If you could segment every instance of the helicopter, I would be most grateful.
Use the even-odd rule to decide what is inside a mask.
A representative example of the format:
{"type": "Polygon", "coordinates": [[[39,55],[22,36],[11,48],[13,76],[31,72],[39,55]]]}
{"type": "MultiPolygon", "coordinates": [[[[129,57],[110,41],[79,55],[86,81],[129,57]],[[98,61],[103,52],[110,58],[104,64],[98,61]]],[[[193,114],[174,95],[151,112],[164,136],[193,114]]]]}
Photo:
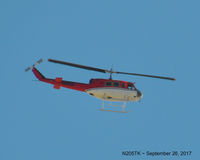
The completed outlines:
{"type": "Polygon", "coordinates": [[[127,102],[135,102],[140,101],[143,97],[143,95],[141,91],[136,88],[133,82],[129,82],[120,80],[116,80],[112,79],[112,74],[123,74],[127,75],[140,76],[154,78],[169,80],[175,81],[176,79],[175,78],[159,76],[143,74],[133,73],[115,71],[111,68],[110,70],[103,69],[89,66],[82,65],[69,62],[61,61],[53,59],[48,59],[48,62],[50,62],[69,66],[83,69],[93,71],[104,73],[109,73],[110,77],[107,79],[90,79],[89,84],[62,80],[64,79],[60,77],[57,77],[54,79],[47,78],[42,74],[40,72],[35,66],[43,62],[43,59],[41,59],[25,70],[26,72],[30,70],[32,70],[33,73],[39,81],[47,83],[52,84],[55,89],[59,89],[62,87],[75,90],[78,91],[84,92],[92,96],[102,100],[102,106],[100,110],[101,111],[115,112],[126,113],[131,111],[125,111],[126,103],[127,102]],[[111,103],[109,106],[115,106],[120,107],[123,109],[121,111],[115,110],[111,110],[105,109],[105,105],[104,103],[105,101],[114,102],[121,102],[124,104],[120,105],[115,105],[111,103]]]}

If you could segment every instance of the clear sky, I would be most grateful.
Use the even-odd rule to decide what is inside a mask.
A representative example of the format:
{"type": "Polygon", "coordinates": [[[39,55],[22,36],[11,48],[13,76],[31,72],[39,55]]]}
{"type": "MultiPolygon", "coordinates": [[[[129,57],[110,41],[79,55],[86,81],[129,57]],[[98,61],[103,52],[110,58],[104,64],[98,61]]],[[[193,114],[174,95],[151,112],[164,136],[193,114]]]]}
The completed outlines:
{"type": "MultiPolygon", "coordinates": [[[[0,2],[0,51],[1,55],[0,70],[1,75],[0,128],[0,160],[63,160],[70,159],[103,160],[123,160],[127,159],[142,160],[164,160],[175,159],[196,160],[200,158],[199,151],[200,144],[199,139],[200,132],[199,125],[200,118],[199,114],[200,66],[200,33],[199,8],[200,2],[196,0],[118,0],[71,0],[7,0],[0,2]],[[127,81],[136,82],[136,87],[143,92],[144,96],[141,102],[135,103],[127,103],[127,109],[132,111],[127,114],[122,114],[106,112],[100,112],[101,101],[83,93],[67,89],[54,90],[52,85],[36,81],[32,72],[25,73],[24,69],[41,58],[45,59],[52,58],[102,68],[109,69],[113,66],[116,71],[132,72],[175,77],[177,81],[171,81],[122,75],[114,75],[113,78],[127,81]],[[192,151],[192,155],[185,157],[122,156],[122,151],[192,151]]],[[[62,77],[66,80],[88,83],[90,78],[108,78],[108,75],[45,62],[37,67],[48,78],[62,77]]]]}

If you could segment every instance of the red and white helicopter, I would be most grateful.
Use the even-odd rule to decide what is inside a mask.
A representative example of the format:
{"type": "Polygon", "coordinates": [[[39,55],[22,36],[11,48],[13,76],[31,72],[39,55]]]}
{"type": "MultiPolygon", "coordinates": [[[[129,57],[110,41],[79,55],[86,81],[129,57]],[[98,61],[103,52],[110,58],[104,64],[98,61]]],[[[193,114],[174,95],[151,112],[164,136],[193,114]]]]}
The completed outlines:
{"type": "Polygon", "coordinates": [[[51,62],[80,68],[99,72],[104,73],[110,73],[110,78],[108,79],[90,79],[89,84],[75,82],[67,81],[63,80],[60,76],[54,79],[47,78],[40,73],[35,67],[36,65],[41,63],[44,60],[40,59],[40,60],[36,62],[33,66],[27,68],[25,71],[32,69],[32,71],[39,81],[40,81],[54,85],[55,90],[56,89],[60,89],[60,87],[71,89],[88,93],[90,95],[100,99],[103,100],[102,107],[100,110],[103,111],[118,112],[125,113],[130,112],[123,109],[126,107],[126,102],[135,102],[141,100],[143,96],[142,92],[137,89],[136,88],[134,84],[135,83],[124,81],[118,80],[114,80],[112,79],[112,75],[113,73],[118,74],[123,74],[130,75],[147,77],[163,79],[170,80],[177,80],[174,78],[166,77],[150,75],[133,73],[121,72],[113,71],[113,69],[109,70],[102,69],[73,63],[56,60],[52,59],[48,59],[49,62],[51,62]],[[117,105],[109,104],[112,106],[118,106],[122,108],[122,111],[106,110],[104,108],[104,101],[117,102],[123,102],[123,104],[121,105],[117,105]]]}

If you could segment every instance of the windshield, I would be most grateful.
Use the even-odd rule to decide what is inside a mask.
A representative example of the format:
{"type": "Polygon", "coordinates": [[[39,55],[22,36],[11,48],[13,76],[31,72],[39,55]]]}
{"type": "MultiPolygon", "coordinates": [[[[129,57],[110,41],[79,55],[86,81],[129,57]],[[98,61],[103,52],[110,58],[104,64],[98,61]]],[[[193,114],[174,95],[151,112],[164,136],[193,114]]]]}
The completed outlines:
{"type": "Polygon", "coordinates": [[[135,90],[135,88],[133,84],[129,83],[128,85],[128,89],[131,90],[135,90]]]}

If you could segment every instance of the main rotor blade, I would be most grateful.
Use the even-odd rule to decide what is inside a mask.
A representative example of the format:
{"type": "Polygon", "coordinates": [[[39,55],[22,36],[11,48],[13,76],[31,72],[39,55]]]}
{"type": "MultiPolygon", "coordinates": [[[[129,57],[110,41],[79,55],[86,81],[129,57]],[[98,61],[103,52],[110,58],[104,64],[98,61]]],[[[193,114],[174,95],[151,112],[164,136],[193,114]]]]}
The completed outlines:
{"type": "Polygon", "coordinates": [[[48,59],[49,62],[58,63],[59,64],[68,65],[74,67],[80,68],[88,70],[91,70],[103,73],[106,73],[110,71],[98,68],[87,66],[82,65],[78,64],[71,63],[57,60],[52,59],[48,59]]]}
{"type": "Polygon", "coordinates": [[[174,78],[168,77],[158,76],[152,75],[140,74],[134,73],[120,72],[114,72],[112,73],[123,74],[131,75],[138,76],[148,77],[155,78],[163,79],[170,80],[177,80],[174,78]]]}
{"type": "Polygon", "coordinates": [[[169,77],[157,76],[153,75],[139,74],[135,73],[121,72],[116,72],[111,69],[112,70],[108,70],[92,67],[83,65],[71,63],[70,62],[66,62],[52,59],[48,59],[49,63],[50,62],[61,64],[70,66],[84,69],[89,70],[95,71],[103,73],[109,73],[124,74],[129,75],[140,76],[154,78],[164,79],[169,80],[177,80],[174,78],[169,77]]]}

